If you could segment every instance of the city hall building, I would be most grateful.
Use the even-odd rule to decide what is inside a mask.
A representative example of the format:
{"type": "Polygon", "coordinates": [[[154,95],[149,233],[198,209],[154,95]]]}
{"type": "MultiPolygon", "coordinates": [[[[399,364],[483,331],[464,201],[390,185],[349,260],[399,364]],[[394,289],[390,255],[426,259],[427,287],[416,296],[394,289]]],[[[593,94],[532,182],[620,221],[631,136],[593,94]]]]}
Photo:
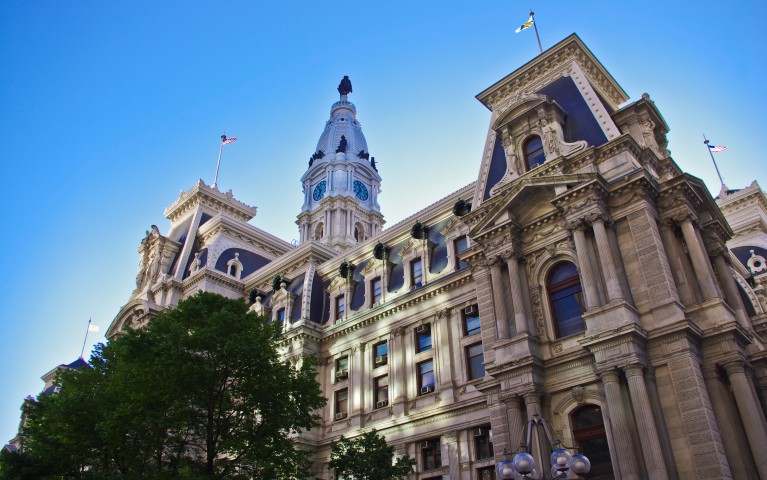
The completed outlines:
{"type": "Polygon", "coordinates": [[[298,438],[301,447],[314,452],[313,477],[336,478],[326,465],[332,440],[376,428],[400,452],[418,459],[413,479],[483,480],[495,478],[495,464],[519,449],[527,420],[543,418],[564,445],[577,445],[592,461],[591,479],[767,479],[767,371],[765,360],[767,221],[767,198],[756,183],[743,190],[723,190],[715,201],[701,180],[681,171],[667,149],[668,124],[648,94],[633,102],[577,35],[571,35],[476,96],[491,114],[476,180],[442,199],[425,199],[422,210],[386,229],[378,201],[382,181],[349,97],[351,84],[344,78],[301,183],[304,200],[296,221],[301,241],[294,246],[250,224],[257,209],[200,180],[165,209],[168,228],[152,227],[139,246],[140,265],[135,290],[108,330],[110,338],[129,328],[140,328],[151,316],[202,290],[240,299],[284,328],[284,356],[296,362],[309,353],[319,357],[319,380],[327,402],[320,426],[298,438]]]}

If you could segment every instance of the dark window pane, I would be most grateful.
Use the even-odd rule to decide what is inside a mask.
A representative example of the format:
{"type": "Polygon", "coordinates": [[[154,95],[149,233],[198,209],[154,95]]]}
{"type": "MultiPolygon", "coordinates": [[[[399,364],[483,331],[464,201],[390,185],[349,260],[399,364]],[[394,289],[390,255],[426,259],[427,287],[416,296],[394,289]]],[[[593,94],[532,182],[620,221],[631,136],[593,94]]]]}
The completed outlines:
{"type": "Polygon", "coordinates": [[[482,343],[477,343],[466,348],[467,356],[468,372],[470,380],[484,377],[485,371],[483,363],[484,359],[483,354],[482,343]]]}
{"type": "Polygon", "coordinates": [[[413,287],[418,287],[422,286],[423,278],[422,262],[420,258],[419,260],[414,260],[411,264],[411,270],[413,282],[413,287]]]}
{"type": "Polygon", "coordinates": [[[585,324],[582,319],[583,305],[581,285],[575,265],[569,262],[562,262],[554,267],[550,273],[547,283],[547,288],[557,337],[562,337],[574,334],[585,330],[585,324]]]}
{"type": "Polygon", "coordinates": [[[433,365],[433,361],[429,360],[430,361],[423,362],[418,365],[419,375],[419,389],[425,387],[430,386],[434,386],[435,382],[434,378],[433,365]]]}
{"type": "Polygon", "coordinates": [[[541,138],[537,136],[532,136],[525,144],[525,157],[528,170],[530,170],[545,162],[545,156],[541,138]]]}
{"type": "Polygon", "coordinates": [[[480,319],[478,315],[464,315],[464,331],[465,335],[472,335],[480,332],[480,319]]]}
{"type": "Polygon", "coordinates": [[[372,297],[373,297],[372,301],[375,303],[380,301],[382,296],[382,287],[381,278],[379,277],[372,280],[371,288],[372,292],[372,297]]]}
{"type": "MultiPolygon", "coordinates": [[[[462,236],[454,240],[454,247],[456,256],[464,251],[468,248],[468,240],[466,236],[462,236]]],[[[468,264],[461,260],[457,260],[457,269],[467,268],[468,264]]]]}

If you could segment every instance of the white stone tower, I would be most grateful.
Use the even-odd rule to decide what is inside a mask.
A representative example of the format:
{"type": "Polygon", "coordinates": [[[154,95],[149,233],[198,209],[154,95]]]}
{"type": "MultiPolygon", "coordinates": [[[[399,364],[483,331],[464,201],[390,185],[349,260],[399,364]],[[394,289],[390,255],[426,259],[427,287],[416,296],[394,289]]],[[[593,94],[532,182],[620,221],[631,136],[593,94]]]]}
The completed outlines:
{"type": "Polygon", "coordinates": [[[309,161],[309,167],[301,179],[304,192],[304,202],[297,220],[300,232],[300,242],[318,241],[340,252],[345,251],[377,234],[381,229],[384,222],[377,199],[380,189],[381,178],[377,171],[374,158],[370,156],[366,141],[356,116],[356,107],[347,99],[352,90],[350,80],[345,76],[338,88],[340,100],[332,105],[330,115],[316,148],[309,161]]]}

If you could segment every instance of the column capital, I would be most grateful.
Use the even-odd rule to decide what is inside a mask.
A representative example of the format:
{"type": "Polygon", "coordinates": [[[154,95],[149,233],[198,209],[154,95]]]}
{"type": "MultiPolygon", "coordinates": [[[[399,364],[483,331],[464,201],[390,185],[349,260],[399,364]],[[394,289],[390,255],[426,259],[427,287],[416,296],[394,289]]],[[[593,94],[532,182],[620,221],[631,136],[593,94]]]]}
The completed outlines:
{"type": "Polygon", "coordinates": [[[509,408],[519,410],[521,410],[521,403],[522,399],[519,395],[513,394],[502,394],[499,399],[501,403],[505,404],[509,408]]]}
{"type": "Polygon", "coordinates": [[[744,360],[733,360],[723,365],[726,371],[728,376],[741,373],[746,374],[746,366],[744,360]]]}
{"type": "Polygon", "coordinates": [[[524,399],[526,405],[535,404],[540,404],[541,402],[541,394],[537,391],[529,391],[531,392],[524,393],[522,396],[524,399]]]}
{"type": "Polygon", "coordinates": [[[575,219],[570,219],[565,222],[565,228],[570,231],[576,231],[580,230],[581,231],[585,229],[585,226],[582,218],[573,218],[575,219]]]}
{"type": "Polygon", "coordinates": [[[591,211],[582,217],[585,222],[590,225],[600,222],[604,224],[609,224],[611,221],[611,217],[607,212],[600,209],[600,210],[591,211]]]}
{"type": "Polygon", "coordinates": [[[602,379],[603,384],[615,383],[619,383],[619,371],[615,368],[612,368],[598,372],[598,376],[602,379]]]}
{"type": "Polygon", "coordinates": [[[406,329],[406,327],[401,326],[394,328],[391,332],[392,336],[396,338],[401,336],[405,333],[406,329]]]}
{"type": "Polygon", "coordinates": [[[445,308],[438,310],[436,314],[436,318],[438,319],[445,318],[449,319],[452,315],[454,309],[451,307],[445,307],[445,308]]]}
{"type": "Polygon", "coordinates": [[[633,377],[637,377],[644,378],[644,365],[637,363],[633,363],[622,368],[627,378],[633,377]]]}

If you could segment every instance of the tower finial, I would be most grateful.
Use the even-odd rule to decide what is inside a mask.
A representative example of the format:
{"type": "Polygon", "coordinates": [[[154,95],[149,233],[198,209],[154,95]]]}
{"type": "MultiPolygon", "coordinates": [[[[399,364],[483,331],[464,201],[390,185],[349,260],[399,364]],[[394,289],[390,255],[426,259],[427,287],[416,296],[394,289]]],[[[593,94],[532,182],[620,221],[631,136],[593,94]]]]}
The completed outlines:
{"type": "Polygon", "coordinates": [[[353,91],[351,82],[348,76],[344,76],[339,85],[337,89],[341,97],[343,97],[347,95],[353,91]]]}

